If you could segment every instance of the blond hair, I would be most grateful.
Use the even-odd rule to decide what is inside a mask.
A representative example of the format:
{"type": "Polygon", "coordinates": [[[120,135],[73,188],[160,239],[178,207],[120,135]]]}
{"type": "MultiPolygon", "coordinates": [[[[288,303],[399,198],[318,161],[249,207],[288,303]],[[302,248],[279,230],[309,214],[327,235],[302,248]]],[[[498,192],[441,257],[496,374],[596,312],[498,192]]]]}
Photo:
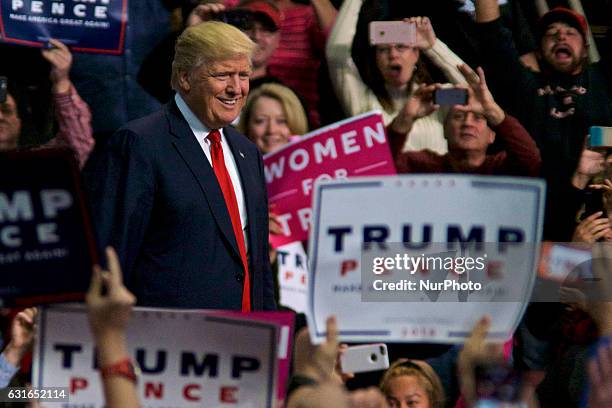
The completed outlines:
{"type": "Polygon", "coordinates": [[[412,376],[416,377],[428,396],[430,408],[444,408],[444,391],[440,379],[431,366],[426,362],[419,360],[411,360],[401,359],[392,364],[388,370],[384,374],[380,383],[380,388],[384,395],[388,395],[389,391],[389,383],[392,379],[404,376],[412,376]]]}
{"type": "Polygon", "coordinates": [[[248,57],[250,63],[252,53],[256,45],[248,36],[233,26],[217,21],[209,21],[187,28],[179,37],[175,45],[175,54],[172,66],[171,86],[175,90],[179,90],[179,77],[181,72],[189,72],[205,63],[226,60],[244,55],[248,57]]]}
{"type": "Polygon", "coordinates": [[[255,103],[260,97],[269,97],[279,102],[283,109],[288,126],[292,135],[302,135],[308,132],[308,121],[303,106],[295,93],[287,87],[276,83],[266,83],[255,89],[249,96],[245,105],[239,125],[239,130],[244,134],[248,136],[248,123],[251,117],[255,103]]]}

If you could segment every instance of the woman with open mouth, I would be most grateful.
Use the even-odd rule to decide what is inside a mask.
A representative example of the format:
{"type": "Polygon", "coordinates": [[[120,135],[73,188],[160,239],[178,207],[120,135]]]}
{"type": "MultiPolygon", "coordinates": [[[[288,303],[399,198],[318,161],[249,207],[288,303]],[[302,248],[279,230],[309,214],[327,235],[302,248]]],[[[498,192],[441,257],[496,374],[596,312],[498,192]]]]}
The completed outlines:
{"type": "MultiPolygon", "coordinates": [[[[368,63],[361,71],[363,78],[351,56],[351,46],[355,35],[358,16],[363,0],[345,0],[340,10],[327,44],[327,59],[330,71],[330,76],[337,95],[347,115],[352,116],[372,110],[382,110],[385,124],[398,132],[406,126],[394,126],[393,121],[406,107],[406,102],[420,84],[433,82],[422,61],[424,55],[445,74],[449,81],[456,84],[466,82],[456,67],[464,62],[441,41],[437,39],[429,19],[425,17],[418,17],[405,20],[415,24],[417,36],[415,44],[382,44],[370,46],[368,63]]],[[[441,154],[447,153],[447,144],[443,136],[444,114],[438,110],[415,121],[408,132],[409,136],[403,150],[414,150],[429,149],[441,154]]]]}

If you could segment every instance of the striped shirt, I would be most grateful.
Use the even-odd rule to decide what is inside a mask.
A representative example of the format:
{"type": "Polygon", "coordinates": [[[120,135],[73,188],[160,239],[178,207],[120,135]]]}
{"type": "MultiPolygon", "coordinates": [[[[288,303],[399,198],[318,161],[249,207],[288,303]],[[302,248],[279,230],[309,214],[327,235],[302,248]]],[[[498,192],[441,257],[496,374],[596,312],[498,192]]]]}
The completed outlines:
{"type": "Polygon", "coordinates": [[[324,56],[325,44],[328,33],[321,30],[312,6],[297,4],[283,10],[284,18],[281,27],[281,36],[278,49],[271,58],[268,68],[269,75],[279,78],[281,82],[296,92],[305,101],[308,111],[308,116],[311,123],[311,128],[317,128],[320,124],[319,115],[317,110],[319,99],[317,86],[318,70],[324,56]]]}

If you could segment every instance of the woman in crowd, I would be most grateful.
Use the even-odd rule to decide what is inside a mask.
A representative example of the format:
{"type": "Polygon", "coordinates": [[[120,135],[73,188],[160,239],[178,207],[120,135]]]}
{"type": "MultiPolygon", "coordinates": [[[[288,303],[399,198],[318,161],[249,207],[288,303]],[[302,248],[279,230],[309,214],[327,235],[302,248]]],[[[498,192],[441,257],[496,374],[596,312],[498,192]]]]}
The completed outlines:
{"type": "Polygon", "coordinates": [[[443,115],[438,112],[423,112],[420,119],[414,122],[406,120],[406,111],[412,108],[406,104],[410,95],[417,89],[419,84],[431,82],[422,60],[422,54],[443,71],[448,80],[454,83],[466,83],[457,67],[464,62],[436,37],[429,19],[425,17],[416,17],[408,20],[416,25],[417,41],[414,47],[403,44],[383,44],[370,47],[368,51],[368,64],[359,70],[351,57],[351,45],[355,36],[358,15],[363,0],[345,0],[340,10],[327,44],[327,57],[331,79],[338,97],[347,115],[352,116],[376,109],[383,111],[384,122],[397,132],[410,134],[403,150],[414,150],[429,149],[441,154],[447,153],[447,146],[443,134],[443,115]],[[360,71],[365,77],[360,77],[360,71]]]}
{"type": "Polygon", "coordinates": [[[381,390],[385,396],[390,408],[410,407],[411,408],[440,408],[444,407],[444,393],[440,379],[429,364],[423,361],[415,360],[398,360],[386,371],[381,380],[380,386],[381,390]]]}
{"type": "Polygon", "coordinates": [[[251,93],[244,108],[240,122],[239,130],[254,142],[263,154],[273,152],[289,142],[292,136],[302,135],[308,132],[308,123],[305,112],[298,98],[292,90],[280,84],[270,83],[261,86],[251,93]]]}
{"type": "MultiPolygon", "coordinates": [[[[66,147],[72,150],[79,165],[82,169],[95,145],[91,123],[91,113],[89,107],[80,97],[70,79],[70,72],[73,61],[73,56],[68,47],[58,40],[50,39],[48,44],[49,48],[41,51],[42,56],[50,63],[50,73],[51,89],[55,113],[54,117],[57,124],[57,132],[55,137],[45,144],[46,147],[66,147]]],[[[19,84],[8,78],[6,98],[0,101],[0,151],[10,150],[30,144],[21,139],[22,133],[28,136],[24,128],[31,126],[32,119],[30,115],[32,102],[28,97],[28,93],[23,84],[19,84]]]]}
{"type": "MultiPolygon", "coordinates": [[[[239,130],[257,145],[263,155],[277,150],[289,142],[291,138],[296,138],[308,132],[308,122],[304,108],[296,94],[290,89],[282,85],[274,83],[268,83],[262,85],[250,93],[240,119],[239,130]]],[[[272,204],[270,209],[269,218],[270,234],[283,235],[281,223],[277,218],[272,204]]],[[[270,255],[270,260],[273,265],[276,260],[276,251],[271,248],[270,255]]]]}

